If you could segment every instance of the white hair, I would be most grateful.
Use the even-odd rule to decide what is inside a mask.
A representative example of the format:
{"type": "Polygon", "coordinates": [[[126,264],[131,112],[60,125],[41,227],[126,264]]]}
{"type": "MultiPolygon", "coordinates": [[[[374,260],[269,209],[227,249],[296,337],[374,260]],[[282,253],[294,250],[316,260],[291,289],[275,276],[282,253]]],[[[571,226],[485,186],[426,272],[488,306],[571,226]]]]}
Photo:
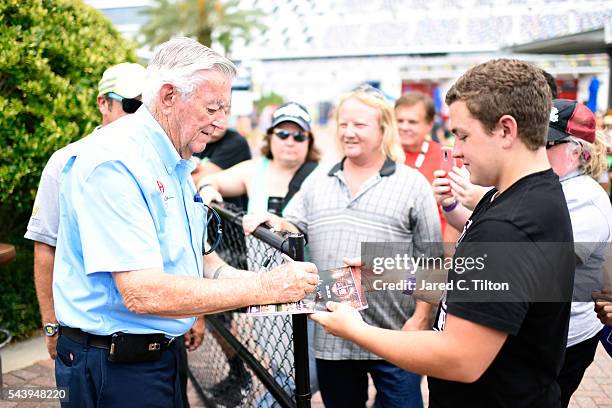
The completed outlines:
{"type": "Polygon", "coordinates": [[[579,154],[577,169],[583,174],[590,176],[596,180],[598,180],[602,173],[607,170],[607,151],[606,146],[603,140],[603,132],[597,130],[595,139],[593,143],[585,142],[587,141],[571,136],[567,138],[573,143],[568,143],[566,149],[568,157],[573,153],[581,149],[580,156],[579,154]]]}
{"type": "Polygon", "coordinates": [[[153,106],[160,89],[165,84],[172,84],[188,99],[194,90],[205,78],[200,71],[214,70],[227,77],[229,81],[233,80],[237,71],[235,65],[228,59],[207,47],[192,39],[184,37],[177,37],[161,44],[155,48],[153,56],[146,70],[146,79],[142,95],[142,101],[149,109],[153,106]]]}

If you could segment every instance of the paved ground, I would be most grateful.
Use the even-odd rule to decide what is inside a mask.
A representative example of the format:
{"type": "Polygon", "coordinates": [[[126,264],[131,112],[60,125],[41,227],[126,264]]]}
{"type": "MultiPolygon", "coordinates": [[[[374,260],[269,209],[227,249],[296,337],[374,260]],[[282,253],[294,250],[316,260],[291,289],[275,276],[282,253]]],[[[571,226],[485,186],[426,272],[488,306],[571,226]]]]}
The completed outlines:
{"type": "MultiPolygon", "coordinates": [[[[612,360],[600,346],[597,351],[595,361],[589,368],[579,389],[574,395],[570,404],[571,408],[585,408],[589,407],[612,408],[612,360]]],[[[26,367],[6,372],[1,376],[4,387],[18,387],[29,386],[52,387],[55,383],[53,373],[53,360],[46,359],[26,367]]],[[[14,402],[0,401],[0,408],[10,407],[21,408],[48,407],[59,407],[59,403],[23,402],[14,402]]],[[[197,408],[205,407],[190,383],[189,390],[189,398],[192,407],[197,408]]],[[[320,408],[324,407],[318,394],[313,397],[312,408],[320,408]]],[[[424,380],[422,386],[425,402],[427,399],[427,387],[424,380]]],[[[372,402],[375,394],[374,386],[370,386],[370,402],[372,402]]]]}

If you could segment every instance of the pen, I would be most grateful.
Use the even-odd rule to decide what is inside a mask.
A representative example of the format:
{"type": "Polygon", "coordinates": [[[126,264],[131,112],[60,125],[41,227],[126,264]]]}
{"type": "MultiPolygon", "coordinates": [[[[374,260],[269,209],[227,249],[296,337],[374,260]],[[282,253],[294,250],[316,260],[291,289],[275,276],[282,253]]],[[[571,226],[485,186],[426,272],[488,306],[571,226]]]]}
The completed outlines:
{"type": "Polygon", "coordinates": [[[262,263],[262,266],[261,271],[264,272],[268,267],[273,257],[272,255],[268,255],[264,260],[262,263]]]}

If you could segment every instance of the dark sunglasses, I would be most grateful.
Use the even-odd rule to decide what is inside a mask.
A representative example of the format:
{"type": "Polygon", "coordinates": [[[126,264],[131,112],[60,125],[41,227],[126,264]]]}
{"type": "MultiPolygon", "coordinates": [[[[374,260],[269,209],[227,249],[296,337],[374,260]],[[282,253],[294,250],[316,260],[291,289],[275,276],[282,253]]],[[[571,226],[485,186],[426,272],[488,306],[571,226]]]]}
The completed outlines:
{"type": "Polygon", "coordinates": [[[113,92],[110,92],[106,95],[110,98],[121,102],[123,111],[129,114],[136,112],[141,105],[142,105],[142,101],[137,99],[129,98],[125,98],[113,92]]]}
{"type": "Polygon", "coordinates": [[[552,141],[548,141],[546,145],[546,148],[547,150],[553,147],[554,146],[562,144],[570,143],[573,141],[566,139],[562,139],[560,140],[552,141]]]}
{"type": "Polygon", "coordinates": [[[273,131],[274,134],[282,140],[286,140],[289,136],[293,136],[294,141],[297,142],[303,142],[309,139],[309,136],[303,132],[290,132],[286,130],[278,129],[273,131]]]}

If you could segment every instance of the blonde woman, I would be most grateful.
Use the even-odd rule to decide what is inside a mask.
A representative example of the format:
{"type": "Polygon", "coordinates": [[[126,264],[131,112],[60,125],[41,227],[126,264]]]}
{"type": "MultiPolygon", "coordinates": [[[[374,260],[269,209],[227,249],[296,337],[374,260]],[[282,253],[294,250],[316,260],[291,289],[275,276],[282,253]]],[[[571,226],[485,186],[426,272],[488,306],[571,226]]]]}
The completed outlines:
{"type": "MultiPolygon", "coordinates": [[[[359,256],[363,242],[405,242],[413,244],[414,253],[437,257],[442,251],[441,245],[422,246],[424,242],[433,243],[440,242],[440,225],[435,202],[429,183],[421,173],[404,165],[404,154],[399,141],[393,109],[384,99],[379,91],[371,87],[363,87],[343,96],[339,102],[336,115],[337,137],[345,158],[330,168],[317,170],[306,180],[281,218],[271,215],[245,217],[244,226],[248,233],[265,220],[277,228],[307,234],[310,260],[323,270],[342,266],[344,257],[359,256]]],[[[356,345],[326,333],[318,324],[315,330],[315,352],[320,391],[326,407],[364,407],[367,400],[368,373],[372,378],[377,390],[375,406],[394,407],[423,407],[420,389],[420,376],[402,369],[356,345]]],[[[408,330],[430,329],[429,316],[430,306],[398,291],[379,291],[366,293],[369,307],[361,312],[364,319],[375,326],[408,330]]]]}

